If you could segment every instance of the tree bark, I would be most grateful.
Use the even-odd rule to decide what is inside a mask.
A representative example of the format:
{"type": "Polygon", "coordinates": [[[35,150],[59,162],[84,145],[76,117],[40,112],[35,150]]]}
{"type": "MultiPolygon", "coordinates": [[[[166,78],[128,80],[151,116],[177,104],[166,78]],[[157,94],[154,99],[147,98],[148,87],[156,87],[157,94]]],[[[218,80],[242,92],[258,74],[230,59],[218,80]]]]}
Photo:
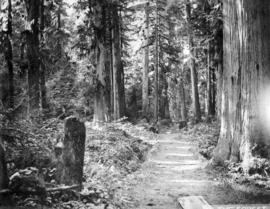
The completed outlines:
{"type": "Polygon", "coordinates": [[[222,81],[223,75],[223,22],[224,21],[220,20],[218,22],[218,27],[219,27],[215,35],[214,44],[215,42],[215,56],[216,74],[216,114],[219,119],[221,115],[221,99],[222,85],[223,79],[222,81]]]}
{"type": "Polygon", "coordinates": [[[4,55],[6,62],[8,78],[9,79],[3,82],[8,82],[8,108],[13,108],[14,106],[14,81],[13,62],[13,53],[11,41],[12,31],[12,7],[11,0],[6,0],[7,2],[7,8],[1,8],[6,10],[5,11],[4,15],[7,20],[8,21],[4,21],[5,24],[2,26],[3,38],[3,43],[4,55]]]}
{"type": "Polygon", "coordinates": [[[190,59],[190,68],[191,74],[192,94],[192,106],[193,116],[196,122],[199,122],[201,119],[201,114],[199,98],[198,87],[198,81],[196,68],[195,57],[194,49],[193,34],[191,27],[191,10],[190,1],[188,0],[186,4],[186,11],[187,21],[189,33],[188,38],[190,54],[191,58],[190,59]]]}
{"type": "Polygon", "coordinates": [[[143,78],[142,95],[142,115],[147,118],[149,117],[149,80],[148,76],[149,70],[149,2],[147,2],[145,6],[145,14],[146,18],[145,22],[146,26],[145,27],[145,40],[144,59],[143,78]]]}
{"type": "MultiPolygon", "coordinates": [[[[258,1],[254,0],[225,0],[223,4],[224,30],[224,66],[222,88],[221,125],[220,138],[214,154],[214,162],[224,162],[225,160],[238,161],[243,161],[244,168],[248,169],[253,153],[251,149],[254,144],[267,143],[268,135],[264,131],[269,129],[267,119],[267,109],[269,109],[269,102],[260,104],[260,96],[269,84],[270,76],[270,31],[269,27],[270,9],[270,2],[267,0],[258,1]],[[263,111],[263,120],[260,120],[260,111],[263,111]],[[261,109],[261,105],[266,109],[261,109]]],[[[261,99],[269,98],[266,93],[261,99]]]]}
{"type": "Polygon", "coordinates": [[[65,137],[63,142],[62,153],[58,157],[57,178],[59,183],[67,185],[82,185],[83,175],[84,158],[85,146],[86,131],[84,123],[80,122],[76,117],[70,117],[65,120],[65,131],[64,129],[65,137]]]}
{"type": "Polygon", "coordinates": [[[121,117],[125,116],[126,112],[126,104],[125,87],[125,76],[124,69],[123,52],[123,42],[124,38],[123,37],[123,32],[124,34],[122,23],[123,25],[123,21],[121,8],[120,6],[119,13],[119,28],[118,26],[120,37],[120,73],[120,93],[120,111],[121,117]]]}
{"type": "Polygon", "coordinates": [[[25,0],[26,7],[27,13],[27,19],[30,24],[31,21],[31,29],[28,30],[24,32],[26,36],[27,53],[28,63],[28,99],[28,116],[32,116],[36,114],[39,109],[40,99],[40,94],[39,81],[40,76],[39,69],[40,65],[39,40],[39,24],[38,26],[39,18],[39,12],[40,0],[25,0]]]}
{"type": "MultiPolygon", "coordinates": [[[[45,74],[46,72],[46,68],[45,64],[42,59],[40,63],[40,88],[41,106],[42,110],[48,108],[47,97],[46,82],[46,78],[45,74]]],[[[41,0],[40,9],[40,39],[41,49],[45,43],[44,44],[43,32],[45,28],[45,22],[44,5],[44,0],[41,0]]]]}
{"type": "Polygon", "coordinates": [[[97,64],[96,69],[97,73],[96,86],[95,98],[94,109],[94,122],[97,123],[102,122],[100,123],[107,122],[110,120],[110,92],[107,90],[111,88],[110,87],[106,81],[110,80],[107,74],[109,70],[106,66],[105,63],[106,49],[103,42],[99,42],[97,46],[98,46],[97,53],[97,64]]]}
{"type": "MultiPolygon", "coordinates": [[[[125,78],[123,62],[121,59],[120,64],[120,76],[119,80],[120,84],[119,90],[120,100],[120,113],[121,117],[124,117],[126,113],[126,105],[125,88],[125,78]]],[[[121,50],[122,52],[122,47],[121,50]]]]}
{"type": "Polygon", "coordinates": [[[132,90],[129,102],[130,112],[131,112],[130,114],[133,119],[136,119],[138,115],[137,112],[138,114],[137,93],[136,86],[134,86],[133,85],[132,90]]]}
{"type": "Polygon", "coordinates": [[[156,1],[156,15],[155,32],[155,82],[155,94],[154,99],[155,97],[154,104],[154,118],[155,122],[158,122],[159,118],[159,18],[158,5],[158,1],[156,1]]]}
{"type": "Polygon", "coordinates": [[[180,102],[181,101],[180,105],[181,115],[181,121],[187,121],[187,115],[186,102],[185,89],[184,84],[183,73],[183,69],[181,69],[180,74],[179,90],[180,96],[179,94],[180,98],[180,102]]]}
{"type": "Polygon", "coordinates": [[[125,98],[121,94],[125,93],[123,91],[123,70],[121,62],[121,47],[120,36],[121,38],[120,31],[120,22],[118,11],[118,5],[116,4],[112,4],[112,16],[113,22],[112,27],[113,25],[112,34],[112,42],[113,48],[112,46],[113,56],[113,83],[114,103],[114,119],[116,120],[124,116],[124,103],[123,99],[125,98]]]}
{"type": "MultiPolygon", "coordinates": [[[[61,13],[62,5],[62,1],[59,1],[57,15],[57,29],[60,33],[62,28],[61,19],[61,13]]],[[[58,38],[57,43],[58,47],[59,59],[63,58],[62,57],[62,47],[61,38],[58,38]]]]}
{"type": "Polygon", "coordinates": [[[208,59],[207,84],[207,117],[210,117],[208,118],[215,116],[216,110],[215,112],[216,104],[216,78],[214,66],[214,50],[212,44],[212,43],[210,40],[208,47],[208,59]]]}
{"type": "MultiPolygon", "coordinates": [[[[94,15],[98,18],[93,22],[95,34],[96,47],[95,49],[96,59],[95,63],[96,67],[96,86],[95,84],[96,89],[95,93],[94,110],[94,117],[93,122],[98,124],[99,123],[107,122],[110,120],[111,100],[111,84],[110,75],[111,69],[110,65],[106,64],[106,58],[111,56],[110,50],[107,46],[106,39],[107,30],[109,30],[107,23],[106,17],[108,9],[107,5],[102,4],[102,2],[95,2],[98,4],[92,8],[89,9],[94,9],[95,14],[94,15]]],[[[93,5],[89,5],[90,8],[93,5]]]]}

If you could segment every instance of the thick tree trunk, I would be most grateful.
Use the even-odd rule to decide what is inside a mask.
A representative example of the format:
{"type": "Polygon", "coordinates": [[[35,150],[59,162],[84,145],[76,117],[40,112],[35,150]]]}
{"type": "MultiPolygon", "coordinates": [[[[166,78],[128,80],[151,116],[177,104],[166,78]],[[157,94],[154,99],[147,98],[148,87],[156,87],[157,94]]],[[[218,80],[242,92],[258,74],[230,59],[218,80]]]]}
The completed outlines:
{"type": "Polygon", "coordinates": [[[129,105],[131,112],[130,114],[132,118],[136,119],[138,116],[137,112],[138,114],[137,94],[136,86],[132,87],[132,89],[131,96],[129,101],[129,105]]]}
{"type": "Polygon", "coordinates": [[[155,122],[158,122],[159,118],[159,18],[158,5],[158,1],[156,1],[156,13],[155,34],[155,82],[155,88],[154,105],[154,118],[155,122]]]}
{"type": "Polygon", "coordinates": [[[191,29],[191,8],[190,3],[191,2],[187,1],[186,8],[187,22],[189,29],[189,35],[188,39],[189,43],[190,57],[191,55],[190,62],[191,79],[192,93],[192,106],[193,116],[196,122],[199,122],[201,119],[201,113],[199,100],[198,85],[198,81],[196,67],[195,59],[194,46],[193,37],[193,33],[191,29]]]}
{"type": "MultiPolygon", "coordinates": [[[[159,81],[159,117],[163,119],[166,118],[167,94],[167,88],[166,75],[163,68],[161,67],[160,66],[159,81]]],[[[160,51],[159,55],[160,53],[160,60],[162,60],[162,54],[160,51]]]]}
{"type": "Polygon", "coordinates": [[[45,64],[41,62],[40,65],[41,65],[40,68],[40,91],[41,103],[41,107],[43,111],[45,109],[48,108],[47,98],[46,94],[47,96],[46,83],[46,75],[45,77],[46,68],[45,64]]]}
{"type": "MultiPolygon", "coordinates": [[[[94,16],[98,17],[95,22],[92,23],[95,25],[95,31],[96,47],[95,51],[96,55],[96,86],[94,106],[94,117],[93,122],[98,124],[99,123],[108,122],[110,119],[111,105],[110,107],[111,101],[111,94],[110,96],[111,90],[111,81],[110,79],[111,65],[107,65],[106,59],[111,56],[110,47],[107,47],[106,38],[107,32],[109,29],[107,23],[106,25],[107,20],[106,15],[108,15],[108,10],[107,5],[101,5],[100,2],[97,2],[96,9],[94,9],[95,13],[94,16]]],[[[93,5],[88,5],[91,6],[93,5]]]]}
{"type": "MultiPolygon", "coordinates": [[[[41,103],[41,107],[43,110],[47,108],[48,108],[47,97],[46,98],[47,93],[46,88],[46,78],[45,74],[46,70],[46,67],[43,61],[44,60],[41,60],[40,67],[40,91],[41,103]]],[[[45,43],[44,44],[43,32],[45,28],[45,22],[44,5],[44,0],[41,0],[40,9],[40,39],[41,49],[45,43]]]]}
{"type": "Polygon", "coordinates": [[[217,75],[216,73],[217,80],[216,89],[217,87],[216,96],[216,112],[217,118],[220,118],[221,116],[221,109],[222,99],[221,95],[222,95],[223,77],[223,63],[222,59],[220,59],[222,60],[217,63],[217,75]]]}
{"type": "MultiPolygon", "coordinates": [[[[158,84],[159,92],[159,117],[162,119],[171,117],[169,115],[169,105],[167,92],[168,88],[168,85],[166,77],[167,69],[160,62],[158,63],[162,66],[159,66],[159,80],[158,84]]],[[[162,50],[162,46],[160,44],[159,49],[159,60],[163,60],[164,54],[162,50]]]]}
{"type": "Polygon", "coordinates": [[[108,56],[107,57],[109,65],[110,71],[110,117],[113,118],[114,114],[114,93],[113,89],[114,85],[114,81],[113,64],[113,56],[112,33],[111,25],[112,25],[111,19],[111,15],[109,16],[110,20],[109,25],[110,29],[108,30],[109,34],[109,43],[108,48],[109,48],[108,52],[108,56]]]}
{"type": "Polygon", "coordinates": [[[172,76],[169,76],[168,79],[167,83],[168,83],[168,94],[169,107],[170,117],[173,122],[175,122],[186,121],[187,117],[185,98],[184,84],[183,83],[181,72],[173,72],[172,76]]]}
{"type": "Polygon", "coordinates": [[[180,102],[181,104],[180,97],[179,88],[177,88],[177,77],[176,73],[172,73],[172,75],[167,77],[168,81],[167,80],[168,86],[168,93],[169,109],[170,119],[171,117],[172,122],[178,122],[180,118],[180,102]]]}
{"type": "Polygon", "coordinates": [[[201,119],[201,113],[199,100],[198,85],[198,81],[196,67],[194,56],[194,52],[193,54],[194,48],[193,39],[190,35],[189,40],[189,45],[191,53],[190,67],[191,75],[192,96],[192,103],[193,115],[196,121],[199,122],[201,119]]]}
{"type": "Polygon", "coordinates": [[[8,75],[8,80],[7,80],[3,82],[8,82],[8,106],[9,108],[13,108],[14,106],[14,80],[13,65],[12,60],[13,58],[12,47],[10,39],[9,34],[4,34],[4,51],[6,63],[8,75]]]}
{"type": "Polygon", "coordinates": [[[124,38],[123,37],[123,32],[124,34],[122,23],[123,25],[122,12],[120,8],[119,10],[119,26],[118,26],[120,37],[120,73],[120,87],[119,91],[120,97],[120,111],[121,117],[125,116],[126,112],[126,104],[125,87],[125,76],[124,69],[123,52],[123,42],[124,38]]]}
{"type": "Polygon", "coordinates": [[[211,117],[215,116],[216,100],[216,78],[214,66],[214,50],[212,44],[212,42],[209,42],[208,51],[208,63],[207,82],[207,117],[211,117]]]}
{"type": "Polygon", "coordinates": [[[120,29],[120,22],[118,11],[118,5],[113,3],[112,8],[112,16],[113,22],[112,27],[113,25],[112,34],[112,42],[113,48],[112,46],[113,56],[113,83],[114,103],[114,119],[116,120],[124,116],[124,97],[124,85],[123,81],[124,77],[123,72],[123,67],[121,61],[121,47],[120,36],[121,38],[120,29]]]}
{"type": "Polygon", "coordinates": [[[108,84],[109,76],[108,77],[109,70],[105,64],[106,49],[103,43],[99,42],[97,52],[97,66],[96,68],[97,74],[95,98],[94,107],[94,122],[97,123],[108,122],[110,119],[110,92],[107,90],[110,89],[110,80],[108,84]]]}
{"type": "Polygon", "coordinates": [[[26,37],[26,38],[28,65],[28,116],[36,115],[37,110],[39,109],[40,99],[40,94],[39,81],[40,75],[39,70],[40,64],[39,55],[39,27],[38,23],[39,19],[39,11],[40,1],[38,0],[25,0],[25,2],[27,10],[27,16],[28,14],[27,20],[32,23],[31,26],[31,30],[29,30],[25,31],[26,37]]]}
{"type": "Polygon", "coordinates": [[[187,121],[187,115],[186,102],[185,89],[184,84],[183,73],[183,69],[181,69],[180,74],[179,88],[180,98],[181,104],[180,102],[181,116],[181,121],[187,121]]]}
{"type": "Polygon", "coordinates": [[[267,98],[268,102],[260,104],[260,96],[263,90],[269,85],[270,75],[270,28],[268,27],[270,15],[270,2],[267,0],[255,1],[257,0],[225,0],[223,4],[224,30],[224,65],[222,89],[221,128],[219,142],[214,154],[214,158],[215,162],[223,162],[226,160],[237,161],[242,160],[245,169],[247,169],[253,153],[251,149],[254,144],[266,143],[267,136],[264,132],[263,127],[269,128],[269,119],[267,118],[269,110],[269,93],[263,96],[263,99],[267,98]],[[260,120],[259,111],[263,112],[263,120],[260,120]]]}
{"type": "Polygon", "coordinates": [[[7,2],[3,2],[6,7],[7,8],[0,8],[5,10],[6,11],[3,15],[3,16],[6,20],[2,26],[3,38],[3,44],[4,54],[6,62],[8,78],[6,81],[2,80],[5,82],[8,82],[8,104],[6,104],[9,108],[13,108],[14,106],[14,81],[13,62],[13,54],[11,41],[12,31],[12,7],[11,0],[4,0],[7,2]]]}
{"type": "MultiPolygon", "coordinates": [[[[62,26],[61,21],[61,10],[62,4],[63,3],[59,2],[57,14],[57,28],[60,33],[61,31],[62,26]]],[[[63,58],[62,57],[62,47],[61,40],[62,42],[61,38],[58,38],[57,43],[58,47],[59,59],[63,58]]]]}
{"type": "Polygon", "coordinates": [[[64,129],[65,137],[62,146],[56,148],[62,148],[60,155],[58,157],[57,178],[59,183],[67,185],[82,185],[83,175],[84,158],[85,146],[86,131],[84,123],[80,122],[76,117],[70,117],[65,120],[65,131],[64,129]]]}
{"type": "Polygon", "coordinates": [[[149,79],[148,75],[149,71],[149,2],[147,2],[145,6],[146,25],[145,28],[145,40],[144,59],[143,77],[142,94],[142,115],[147,118],[148,118],[149,114],[149,79]]]}
{"type": "Polygon", "coordinates": [[[12,47],[10,39],[7,34],[6,41],[7,48],[6,49],[5,56],[7,64],[9,77],[9,107],[12,108],[14,107],[14,77],[13,66],[12,59],[13,61],[13,56],[12,47]]]}
{"type": "Polygon", "coordinates": [[[223,21],[221,20],[220,19],[218,25],[220,26],[215,35],[215,56],[216,74],[216,114],[219,119],[221,115],[221,94],[222,90],[223,68],[223,27],[223,21]]]}
{"type": "MultiPolygon", "coordinates": [[[[121,59],[120,66],[120,75],[119,79],[120,85],[119,89],[120,107],[120,113],[121,117],[125,116],[126,112],[126,103],[125,90],[125,86],[124,69],[123,62],[121,59]]],[[[122,52],[122,49],[121,50],[122,52]]]]}
{"type": "Polygon", "coordinates": [[[105,16],[106,28],[104,28],[106,34],[105,37],[105,46],[106,50],[105,63],[105,69],[108,69],[105,71],[108,71],[107,75],[110,83],[105,85],[107,85],[107,93],[108,93],[107,97],[109,97],[108,104],[108,111],[109,121],[111,121],[113,116],[114,99],[113,86],[113,54],[112,35],[112,11],[108,9],[106,9],[105,16]]]}

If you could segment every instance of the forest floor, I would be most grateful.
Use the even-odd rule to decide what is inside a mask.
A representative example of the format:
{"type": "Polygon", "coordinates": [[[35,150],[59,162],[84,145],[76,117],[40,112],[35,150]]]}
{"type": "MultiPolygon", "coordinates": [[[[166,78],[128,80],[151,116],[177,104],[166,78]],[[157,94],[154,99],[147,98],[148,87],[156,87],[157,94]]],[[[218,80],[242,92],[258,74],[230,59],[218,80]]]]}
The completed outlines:
{"type": "MultiPolygon", "coordinates": [[[[251,190],[240,189],[234,181],[229,182],[224,169],[217,169],[209,166],[209,160],[217,142],[219,126],[215,123],[201,123],[182,130],[175,128],[162,127],[159,135],[149,131],[149,124],[139,123],[135,125],[125,121],[116,122],[97,129],[89,122],[85,123],[87,129],[84,175],[84,188],[82,192],[68,191],[50,193],[40,205],[40,196],[15,196],[14,201],[19,208],[23,208],[86,209],[133,209],[146,209],[150,208],[157,209],[173,209],[180,208],[177,202],[178,197],[194,195],[202,196],[211,204],[217,205],[230,204],[261,204],[270,203],[270,195],[266,196],[259,192],[255,193],[251,190]],[[44,203],[47,207],[43,207],[44,203]]],[[[32,167],[42,170],[46,169],[46,174],[37,177],[32,189],[38,186],[44,186],[43,182],[52,187],[57,187],[54,177],[55,168],[54,163],[53,147],[48,146],[46,140],[54,138],[61,138],[63,134],[63,123],[60,119],[41,126],[47,128],[30,129],[34,139],[21,136],[23,143],[11,142],[7,144],[8,161],[14,164],[9,170],[10,175],[22,172],[35,177],[32,167]],[[48,135],[38,134],[41,130],[48,135]],[[37,140],[36,136],[45,136],[37,140]]]]}
{"type": "Polygon", "coordinates": [[[149,154],[147,159],[140,170],[136,172],[136,179],[133,179],[133,188],[129,190],[130,194],[136,201],[133,208],[142,209],[152,208],[157,209],[173,209],[180,208],[177,202],[178,197],[194,195],[197,196],[203,196],[207,202],[214,205],[235,204],[248,204],[265,203],[270,202],[270,198],[263,196],[260,194],[253,194],[234,190],[231,186],[221,179],[219,175],[211,168],[207,166],[208,162],[199,154],[198,146],[197,145],[198,139],[192,137],[188,132],[184,131],[180,132],[172,129],[171,130],[167,130],[160,134],[155,142],[153,147],[149,154]]]}

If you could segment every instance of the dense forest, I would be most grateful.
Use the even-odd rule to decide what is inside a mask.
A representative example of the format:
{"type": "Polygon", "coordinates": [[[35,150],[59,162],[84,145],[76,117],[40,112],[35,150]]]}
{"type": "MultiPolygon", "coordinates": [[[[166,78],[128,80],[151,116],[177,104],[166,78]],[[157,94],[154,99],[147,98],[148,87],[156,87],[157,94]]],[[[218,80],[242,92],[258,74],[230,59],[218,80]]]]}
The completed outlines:
{"type": "MultiPolygon", "coordinates": [[[[85,195],[79,192],[85,204],[89,201],[95,205],[103,204],[105,208],[133,208],[125,205],[123,200],[117,202],[116,191],[119,187],[112,178],[116,176],[121,179],[140,169],[140,165],[147,161],[147,154],[153,145],[153,139],[157,140],[169,129],[189,138],[196,138],[194,142],[213,170],[223,167],[238,177],[261,181],[268,192],[270,187],[269,181],[270,169],[270,93],[270,30],[268,26],[270,18],[270,1],[264,0],[84,0],[0,0],[0,165],[0,206],[13,204],[37,208],[36,204],[51,206],[72,199],[78,200],[77,193],[91,183],[92,188],[102,179],[102,191],[92,190],[85,195]],[[102,169],[102,177],[94,179],[93,172],[99,173],[102,169]],[[120,169],[117,175],[112,170],[112,165],[120,169]],[[40,203],[28,199],[34,196],[40,203]],[[108,197],[102,193],[106,186],[108,197]],[[110,172],[115,174],[108,178],[110,172]],[[205,134],[211,135],[208,139],[205,134]]],[[[69,208],[80,208],[73,205],[69,208]]]]}

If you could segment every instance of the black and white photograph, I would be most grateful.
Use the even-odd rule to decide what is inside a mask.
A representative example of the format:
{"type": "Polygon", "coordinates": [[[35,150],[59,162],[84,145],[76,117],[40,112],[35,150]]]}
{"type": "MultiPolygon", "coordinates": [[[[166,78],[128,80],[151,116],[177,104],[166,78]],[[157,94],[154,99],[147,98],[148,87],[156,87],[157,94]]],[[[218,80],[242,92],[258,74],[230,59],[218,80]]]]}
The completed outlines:
{"type": "Polygon", "coordinates": [[[270,0],[0,0],[0,209],[270,209],[270,0]]]}

